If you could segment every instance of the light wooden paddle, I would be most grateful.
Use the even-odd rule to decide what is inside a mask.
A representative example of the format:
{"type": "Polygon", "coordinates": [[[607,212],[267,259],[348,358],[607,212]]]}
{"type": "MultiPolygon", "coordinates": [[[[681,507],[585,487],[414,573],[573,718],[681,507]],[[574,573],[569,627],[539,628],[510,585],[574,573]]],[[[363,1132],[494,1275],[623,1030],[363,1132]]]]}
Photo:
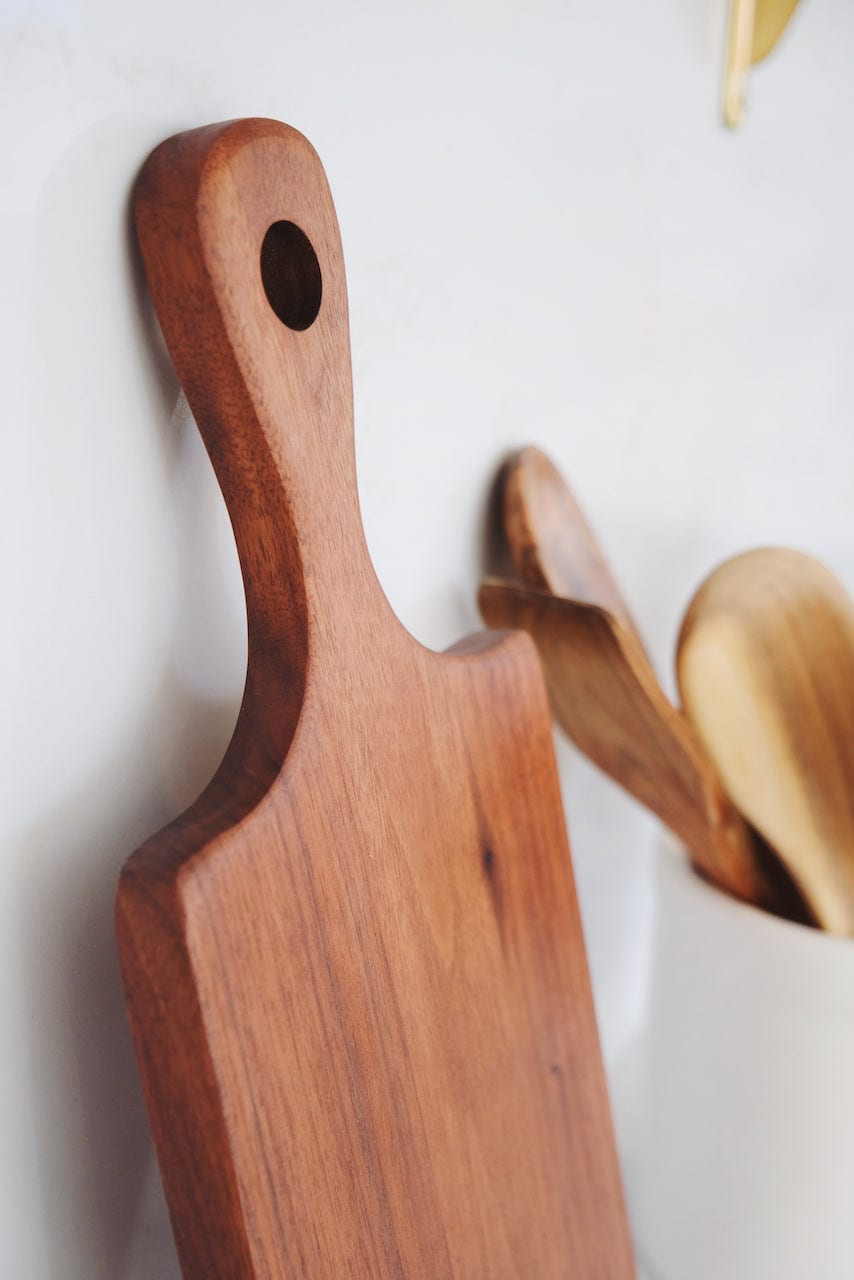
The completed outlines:
{"type": "Polygon", "coordinates": [[[724,563],[703,584],[688,608],[678,644],[677,671],[683,703],[736,805],[776,849],[823,928],[840,934],[854,934],[854,606],[844,587],[824,565],[797,551],[773,548],[748,552],[724,563]]]}
{"type": "Polygon", "coordinates": [[[690,725],[664,694],[595,536],[559,472],[543,452],[529,446],[507,463],[503,478],[503,521],[513,561],[528,586],[522,587],[488,578],[480,588],[480,608],[488,626],[524,628],[534,637],[542,659],[555,715],[567,734],[590,759],[656,815],[686,844],[697,870],[732,895],[791,918],[806,919],[804,906],[775,857],[754,837],[727,796],[717,774],[690,725]]]}

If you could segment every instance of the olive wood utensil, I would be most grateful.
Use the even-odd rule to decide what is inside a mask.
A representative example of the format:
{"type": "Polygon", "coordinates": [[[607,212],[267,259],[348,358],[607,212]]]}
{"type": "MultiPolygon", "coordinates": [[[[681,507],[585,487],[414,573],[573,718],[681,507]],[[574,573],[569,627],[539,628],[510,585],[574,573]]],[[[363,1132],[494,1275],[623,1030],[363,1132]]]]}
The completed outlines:
{"type": "Polygon", "coordinates": [[[725,793],[714,770],[685,717],[667,700],[633,632],[604,607],[554,596],[488,578],[480,587],[479,602],[483,619],[492,627],[525,629],[534,638],[542,660],[555,716],[570,738],[599,767],[663,821],[683,841],[697,870],[728,893],[784,915],[803,918],[804,910],[771,857],[755,845],[751,833],[725,793]]]}
{"type": "Polygon", "coordinates": [[[544,663],[554,709],[562,727],[588,757],[652,811],[686,844],[695,866],[709,879],[735,896],[791,918],[808,921],[811,916],[778,859],[745,824],[724,791],[717,773],[690,725],[663,692],[626,603],[592,529],[560,471],[543,451],[530,445],[511,455],[502,470],[499,499],[506,542],[515,568],[528,586],[574,606],[570,609],[550,608],[532,597],[526,604],[519,590],[503,596],[498,582],[490,580],[480,598],[490,609],[484,620],[495,626],[521,625],[533,635],[544,663]]]}
{"type": "Polygon", "coordinates": [[[424,649],[400,626],[381,591],[366,549],[355,483],[346,288],[337,222],[321,163],[304,137],[276,121],[245,120],[185,133],[161,145],[145,164],[135,195],[136,220],[149,284],[165,339],[211,457],[233,522],[246,590],[249,650],[245,697],[233,739],[212,784],[191,808],[129,858],[118,886],[117,927],[130,1019],[184,1276],[191,1280],[271,1280],[306,1276],[353,1280],[521,1277],[630,1280],[634,1271],[540,667],[527,636],[480,635],[441,655],[424,649]]]}
{"type": "Polygon", "coordinates": [[[534,446],[528,446],[511,455],[503,468],[501,502],[505,538],[513,563],[523,582],[534,589],[582,603],[586,602],[608,610],[634,638],[642,650],[643,645],[631,614],[597,540],[578,503],[557,467],[543,451],[534,446]]]}
{"type": "Polygon", "coordinates": [[[854,934],[854,605],[844,587],[825,566],[802,552],[770,547],[744,553],[720,565],[698,590],[687,610],[678,643],[676,672],[683,703],[734,802],[779,854],[822,927],[835,933],[854,934]]]}

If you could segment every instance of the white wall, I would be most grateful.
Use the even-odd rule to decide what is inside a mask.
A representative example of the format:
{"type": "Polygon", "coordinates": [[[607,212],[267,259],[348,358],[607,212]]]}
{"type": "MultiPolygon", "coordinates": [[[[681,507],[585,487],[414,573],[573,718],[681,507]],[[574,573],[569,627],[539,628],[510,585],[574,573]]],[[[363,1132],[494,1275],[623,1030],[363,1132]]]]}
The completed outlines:
{"type": "MultiPolygon", "coordinates": [[[[0,1230],[3,1275],[48,1280],[169,1280],[177,1276],[121,1001],[110,916],[114,886],[124,856],[192,799],[218,762],[240,702],[245,636],[239,575],[222,502],[156,335],[128,225],[128,188],[150,147],[174,131],[234,115],[275,115],[307,133],[324,159],[338,208],[349,274],[361,496],[370,546],[391,602],[417,637],[440,648],[475,626],[485,494],[496,462],[509,446],[534,440],[552,452],[584,500],[663,670],[667,670],[680,611],[701,575],[725,553],[756,542],[789,541],[826,556],[853,586],[854,190],[852,167],[854,8],[844,0],[806,0],[778,54],[752,77],[752,108],[742,134],[726,135],[716,118],[722,0],[396,2],[112,4],[105,0],[5,0],[0,19],[3,400],[6,410],[2,553],[6,749],[0,867],[0,1230]]],[[[615,1071],[636,1022],[643,960],[647,823],[632,805],[558,746],[607,1058],[615,1071]]]]}

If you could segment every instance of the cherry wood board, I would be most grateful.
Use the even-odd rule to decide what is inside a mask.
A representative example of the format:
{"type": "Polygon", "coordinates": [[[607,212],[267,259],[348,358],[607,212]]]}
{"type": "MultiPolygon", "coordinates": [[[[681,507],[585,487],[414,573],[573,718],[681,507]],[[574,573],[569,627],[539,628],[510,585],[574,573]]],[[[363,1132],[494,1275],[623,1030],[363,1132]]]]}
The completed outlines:
{"type": "Polygon", "coordinates": [[[337,221],[321,163],[304,137],[274,120],[245,120],[195,130],[164,142],[146,162],[134,196],[138,234],[157,316],[229,507],[245,582],[249,639],[246,691],[234,737],[214,780],[191,808],[132,855],[124,867],[117,896],[117,930],[130,1019],[183,1274],[189,1280],[278,1280],[285,1277],[627,1280],[634,1272],[541,672],[532,641],[521,633],[483,633],[440,655],[423,648],[401,627],[378,584],[365,543],[356,491],[346,287],[337,221]]]}

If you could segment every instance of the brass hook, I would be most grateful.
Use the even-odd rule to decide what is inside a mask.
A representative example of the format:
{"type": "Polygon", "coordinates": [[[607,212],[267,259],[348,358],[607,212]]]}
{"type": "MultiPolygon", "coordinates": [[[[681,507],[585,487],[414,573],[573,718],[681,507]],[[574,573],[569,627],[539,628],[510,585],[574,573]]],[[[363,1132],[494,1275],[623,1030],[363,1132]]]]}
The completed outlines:
{"type": "Polygon", "coordinates": [[[726,63],[723,93],[723,113],[725,124],[735,128],[740,122],[745,100],[745,85],[748,68],[766,56],[777,42],[788,23],[799,0],[730,0],[726,63]]]}

